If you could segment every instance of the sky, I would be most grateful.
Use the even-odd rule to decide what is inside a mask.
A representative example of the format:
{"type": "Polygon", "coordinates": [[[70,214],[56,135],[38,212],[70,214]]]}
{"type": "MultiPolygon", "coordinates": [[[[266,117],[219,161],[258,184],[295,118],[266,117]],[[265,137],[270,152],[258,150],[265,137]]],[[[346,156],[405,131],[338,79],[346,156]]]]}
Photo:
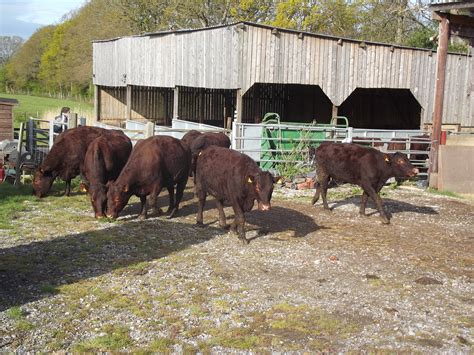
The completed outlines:
{"type": "Polygon", "coordinates": [[[40,27],[47,25],[60,23],[62,17],[71,11],[79,8],[88,0],[0,0],[0,36],[19,36],[26,40],[40,27]]]}

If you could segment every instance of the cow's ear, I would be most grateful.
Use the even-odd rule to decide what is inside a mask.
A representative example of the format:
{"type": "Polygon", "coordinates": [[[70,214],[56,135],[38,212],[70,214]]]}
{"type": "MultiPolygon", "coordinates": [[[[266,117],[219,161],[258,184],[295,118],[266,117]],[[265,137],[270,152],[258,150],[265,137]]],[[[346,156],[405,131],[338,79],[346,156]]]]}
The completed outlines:
{"type": "Polygon", "coordinates": [[[128,192],[129,190],[129,186],[127,183],[123,188],[123,192],[128,192]]]}
{"type": "Polygon", "coordinates": [[[246,182],[249,184],[253,184],[255,179],[254,176],[250,175],[248,175],[247,178],[246,182]]]}
{"type": "Polygon", "coordinates": [[[277,177],[272,176],[273,182],[275,184],[281,184],[282,182],[283,181],[281,176],[275,176],[277,177]]]}
{"type": "Polygon", "coordinates": [[[391,162],[391,158],[389,154],[384,154],[384,161],[388,164],[392,163],[391,162]]]}

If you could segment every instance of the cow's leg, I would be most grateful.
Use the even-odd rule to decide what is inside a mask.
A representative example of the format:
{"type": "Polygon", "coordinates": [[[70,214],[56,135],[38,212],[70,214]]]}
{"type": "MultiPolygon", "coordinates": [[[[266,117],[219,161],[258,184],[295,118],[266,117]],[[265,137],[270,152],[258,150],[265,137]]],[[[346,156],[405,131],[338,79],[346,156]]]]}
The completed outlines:
{"type": "Polygon", "coordinates": [[[187,181],[187,178],[186,178],[179,181],[178,182],[176,188],[176,198],[174,207],[169,216],[169,218],[171,218],[175,215],[179,208],[179,205],[182,199],[186,185],[187,181]]]}
{"type": "Polygon", "coordinates": [[[245,219],[244,212],[238,203],[234,202],[233,205],[233,209],[235,214],[235,218],[234,223],[237,230],[239,241],[240,239],[243,244],[247,244],[250,242],[246,239],[245,232],[245,219]]]}
{"type": "Polygon", "coordinates": [[[222,199],[216,199],[216,203],[219,213],[219,223],[220,227],[225,228],[227,228],[226,217],[224,211],[224,204],[223,206],[224,200],[222,199]]]}
{"type": "Polygon", "coordinates": [[[312,201],[312,205],[314,205],[319,199],[321,190],[321,186],[319,182],[317,180],[316,183],[316,191],[313,197],[312,201]]]}
{"type": "Polygon", "coordinates": [[[388,224],[390,223],[388,218],[387,217],[384,212],[383,207],[382,201],[376,190],[371,185],[367,184],[367,185],[363,186],[364,191],[367,193],[370,198],[374,201],[378,211],[379,211],[381,220],[383,224],[388,224]]]}
{"type": "Polygon", "coordinates": [[[170,185],[168,185],[167,188],[169,195],[169,206],[166,212],[166,213],[170,215],[169,217],[171,218],[173,216],[169,214],[174,214],[175,204],[174,185],[172,184],[170,185]]]}
{"type": "Polygon", "coordinates": [[[147,218],[147,204],[146,195],[144,196],[140,196],[141,206],[141,210],[139,215],[138,218],[143,220],[147,218]]]}
{"type": "Polygon", "coordinates": [[[203,211],[206,199],[206,195],[207,195],[205,192],[198,190],[197,189],[196,194],[198,198],[198,209],[196,217],[196,224],[199,226],[203,226],[203,211]]]}
{"type": "Polygon", "coordinates": [[[66,184],[65,193],[64,195],[66,196],[70,196],[71,188],[71,179],[67,179],[69,180],[66,180],[66,184]]]}
{"type": "Polygon", "coordinates": [[[157,186],[156,188],[152,190],[151,194],[149,195],[149,199],[148,203],[150,208],[150,213],[152,214],[156,214],[160,215],[162,214],[162,210],[157,206],[157,198],[159,195],[162,189],[162,187],[161,186],[157,186]]]}
{"type": "Polygon", "coordinates": [[[319,181],[321,185],[321,194],[323,201],[323,205],[324,209],[330,210],[330,209],[327,202],[327,193],[329,180],[329,176],[325,174],[324,174],[319,181]]]}
{"type": "Polygon", "coordinates": [[[361,203],[360,207],[359,212],[360,215],[365,216],[365,211],[366,205],[368,198],[368,194],[364,191],[361,197],[361,203]]]}

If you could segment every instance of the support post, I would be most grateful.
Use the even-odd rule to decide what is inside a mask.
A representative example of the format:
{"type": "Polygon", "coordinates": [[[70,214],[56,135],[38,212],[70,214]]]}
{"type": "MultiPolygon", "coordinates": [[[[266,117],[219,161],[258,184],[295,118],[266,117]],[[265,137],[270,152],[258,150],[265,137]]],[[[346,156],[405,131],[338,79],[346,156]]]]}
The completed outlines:
{"type": "Polygon", "coordinates": [[[177,87],[176,86],[173,90],[174,95],[173,96],[173,119],[178,119],[179,117],[179,111],[178,113],[179,105],[179,88],[177,87]]]}
{"type": "Polygon", "coordinates": [[[332,107],[332,118],[337,117],[338,115],[338,106],[337,106],[333,104],[332,107]]]}
{"type": "Polygon", "coordinates": [[[144,135],[144,137],[145,139],[154,136],[155,125],[154,122],[147,122],[145,126],[144,135]]]}
{"type": "Polygon", "coordinates": [[[69,114],[68,125],[68,129],[75,128],[77,127],[77,123],[78,119],[77,120],[78,114],[76,113],[71,113],[69,114]]]}
{"type": "Polygon", "coordinates": [[[439,146],[441,134],[442,119],[444,95],[447,56],[449,35],[450,31],[448,18],[445,14],[439,13],[438,14],[441,18],[439,25],[439,36],[437,54],[437,71],[435,87],[434,109],[432,130],[431,137],[431,153],[430,160],[431,162],[429,171],[430,175],[429,179],[430,183],[430,186],[437,188],[438,160],[439,150],[439,146]]]}
{"type": "Polygon", "coordinates": [[[127,121],[131,119],[132,103],[132,89],[131,85],[127,85],[126,90],[126,117],[125,117],[127,121]]]}
{"type": "Polygon", "coordinates": [[[101,90],[99,86],[98,85],[94,85],[94,118],[95,122],[99,121],[100,119],[100,110],[101,112],[100,103],[100,94],[101,90]]]}
{"type": "Polygon", "coordinates": [[[242,90],[240,89],[238,89],[236,95],[236,121],[239,123],[243,122],[242,121],[243,102],[242,94],[242,90]]]}

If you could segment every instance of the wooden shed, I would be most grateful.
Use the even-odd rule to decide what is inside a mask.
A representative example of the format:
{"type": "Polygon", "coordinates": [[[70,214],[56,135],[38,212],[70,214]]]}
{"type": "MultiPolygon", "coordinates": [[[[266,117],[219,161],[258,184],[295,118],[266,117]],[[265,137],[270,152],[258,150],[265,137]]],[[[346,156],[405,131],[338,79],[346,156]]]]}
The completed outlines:
{"type": "MultiPolygon", "coordinates": [[[[150,120],[169,126],[172,117],[223,126],[231,116],[242,122],[258,122],[266,112],[276,112],[286,121],[327,123],[334,115],[346,115],[353,127],[403,129],[418,128],[432,121],[434,105],[434,83],[436,79],[436,53],[430,50],[405,47],[382,43],[367,42],[284,29],[246,22],[200,29],[161,32],[93,42],[93,82],[96,88],[95,103],[97,120],[119,123],[126,119],[150,120]]],[[[447,59],[446,100],[443,117],[446,123],[458,124],[464,127],[474,127],[474,60],[470,54],[449,54],[447,59]]]]}
{"type": "Polygon", "coordinates": [[[13,106],[18,105],[18,101],[16,99],[0,98],[0,141],[5,140],[13,140],[13,106]]]}

